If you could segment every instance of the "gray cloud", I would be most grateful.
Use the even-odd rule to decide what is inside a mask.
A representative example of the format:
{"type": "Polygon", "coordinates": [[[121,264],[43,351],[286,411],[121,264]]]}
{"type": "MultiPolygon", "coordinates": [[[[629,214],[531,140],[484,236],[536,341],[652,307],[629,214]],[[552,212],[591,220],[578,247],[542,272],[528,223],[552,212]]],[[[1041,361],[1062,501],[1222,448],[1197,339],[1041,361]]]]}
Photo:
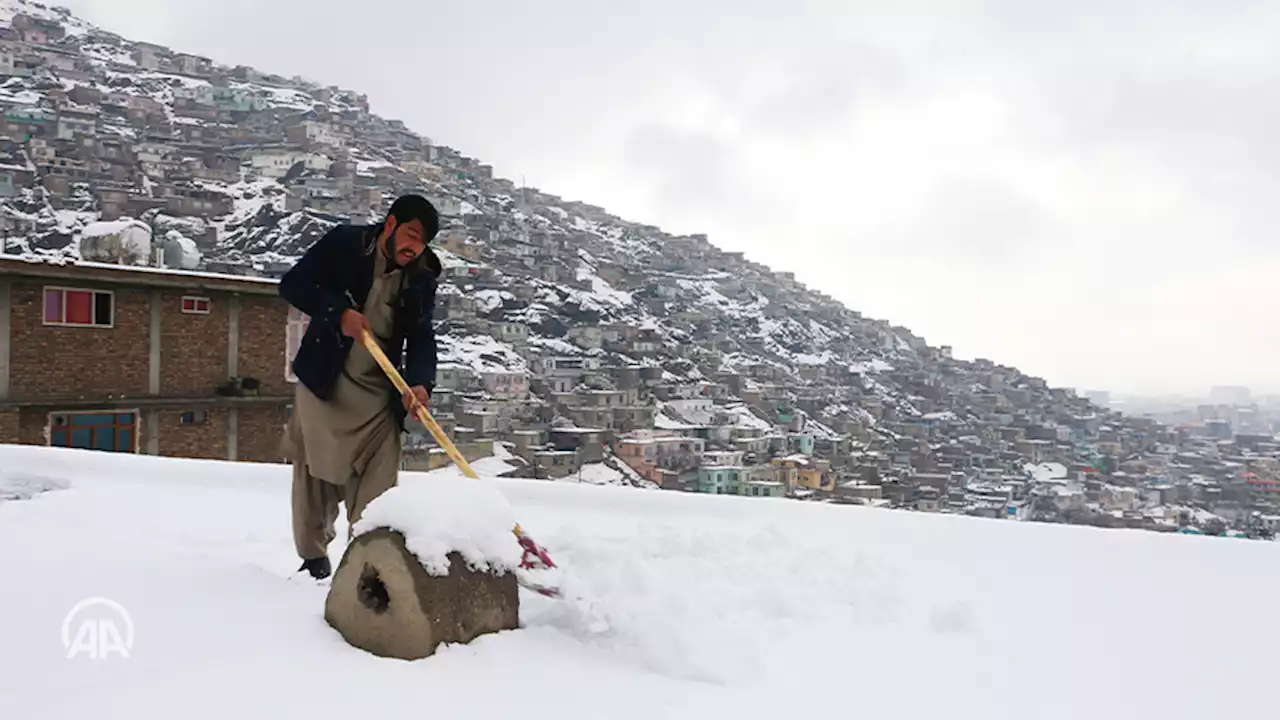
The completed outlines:
{"type": "Polygon", "coordinates": [[[762,197],[752,186],[742,181],[741,173],[736,169],[738,157],[731,143],[711,133],[696,131],[684,131],[660,125],[651,125],[640,129],[630,139],[626,156],[627,167],[648,181],[657,208],[668,213],[697,214],[708,212],[725,213],[758,205],[762,197]]]}
{"type": "Polygon", "coordinates": [[[907,225],[896,239],[900,252],[911,257],[976,265],[980,268],[1005,267],[1016,264],[1048,246],[1057,246],[1055,250],[1062,251],[1061,243],[1068,242],[1068,235],[1047,210],[1032,199],[1000,181],[981,177],[945,177],[934,183],[925,194],[920,212],[907,225]]]}

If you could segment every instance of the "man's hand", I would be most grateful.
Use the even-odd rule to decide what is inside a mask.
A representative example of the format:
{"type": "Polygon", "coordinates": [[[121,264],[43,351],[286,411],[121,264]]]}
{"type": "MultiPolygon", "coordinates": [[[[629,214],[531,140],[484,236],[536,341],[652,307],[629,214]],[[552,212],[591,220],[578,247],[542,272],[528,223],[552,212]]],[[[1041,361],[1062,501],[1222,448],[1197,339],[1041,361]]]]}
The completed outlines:
{"type": "Polygon", "coordinates": [[[344,335],[359,340],[362,336],[362,332],[370,328],[367,318],[362,314],[352,309],[347,309],[342,314],[340,320],[341,330],[344,335]]]}
{"type": "Polygon", "coordinates": [[[415,405],[420,405],[426,410],[429,400],[429,393],[424,386],[419,385],[410,388],[408,392],[402,395],[402,401],[406,410],[413,413],[415,405]]]}

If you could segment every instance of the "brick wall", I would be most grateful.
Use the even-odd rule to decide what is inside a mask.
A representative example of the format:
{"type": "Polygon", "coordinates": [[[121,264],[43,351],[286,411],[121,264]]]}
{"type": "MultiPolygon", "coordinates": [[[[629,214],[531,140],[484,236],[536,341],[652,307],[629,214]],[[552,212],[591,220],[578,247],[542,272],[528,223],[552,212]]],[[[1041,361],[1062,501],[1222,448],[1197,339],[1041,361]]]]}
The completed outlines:
{"type": "Polygon", "coordinates": [[[239,460],[254,462],[282,462],[279,446],[283,436],[283,428],[289,415],[286,406],[249,406],[239,408],[238,425],[238,441],[237,454],[239,460]]]}
{"type": "Polygon", "coordinates": [[[280,297],[247,296],[242,298],[239,322],[238,370],[240,376],[257,378],[261,384],[260,393],[266,395],[292,395],[295,386],[286,379],[286,327],[288,315],[288,304],[280,297]]]}
{"type": "Polygon", "coordinates": [[[144,290],[83,284],[87,288],[108,290],[114,294],[114,327],[60,327],[43,325],[43,284],[18,280],[12,286],[10,387],[12,399],[36,397],[55,399],[90,398],[110,394],[143,395],[149,390],[149,360],[150,308],[148,291],[144,290]]]}
{"type": "Polygon", "coordinates": [[[158,295],[161,306],[161,352],[160,356],[161,394],[170,397],[212,395],[217,385],[225,382],[228,377],[227,363],[231,300],[228,294],[196,293],[201,297],[209,298],[210,314],[182,313],[182,297],[188,293],[164,291],[158,295]]]}
{"type": "MultiPolygon", "coordinates": [[[[11,401],[38,400],[41,406],[0,409],[0,441],[47,446],[48,414],[59,411],[82,412],[66,404],[75,399],[138,413],[137,446],[140,453],[148,453],[151,408],[131,406],[126,398],[150,395],[152,301],[160,302],[160,396],[214,398],[215,388],[229,377],[228,352],[233,298],[230,292],[140,288],[87,281],[48,281],[49,285],[107,291],[114,297],[114,314],[112,327],[57,327],[43,325],[43,280],[15,278],[11,287],[11,401]],[[209,298],[209,314],[181,312],[184,294],[209,298]]],[[[237,375],[259,379],[261,394],[292,396],[295,386],[286,379],[286,341],[287,305],[279,296],[244,294],[238,299],[237,375]]],[[[156,448],[161,456],[227,459],[231,408],[224,406],[181,407],[178,403],[154,410],[157,420],[156,448]],[[199,424],[182,424],[182,413],[190,411],[206,415],[199,424]]],[[[280,447],[288,406],[247,405],[237,408],[237,459],[258,462],[281,462],[280,447]]]]}
{"type": "MultiPolygon", "coordinates": [[[[43,283],[16,280],[12,288],[12,339],[10,385],[12,398],[62,400],[114,396],[148,395],[150,388],[151,290],[89,283],[64,283],[73,286],[112,291],[115,303],[113,327],[60,327],[43,325],[43,283]]],[[[161,306],[160,333],[160,394],[165,397],[208,396],[230,376],[227,362],[232,296],[228,293],[189,293],[166,290],[156,293],[161,306]],[[209,314],[182,313],[182,296],[196,294],[210,299],[209,314]]],[[[292,395],[293,385],[285,379],[287,303],[276,296],[241,295],[238,347],[238,375],[258,378],[262,395],[292,395]]]]}
{"type": "Polygon", "coordinates": [[[229,409],[214,407],[197,409],[157,409],[159,455],[173,457],[224,460],[228,459],[228,443],[229,409]],[[182,414],[188,411],[195,413],[198,424],[181,424],[182,414]]]}
{"type": "Polygon", "coordinates": [[[49,420],[49,411],[41,409],[23,408],[19,413],[19,442],[23,444],[47,445],[46,430],[49,420]]]}
{"type": "Polygon", "coordinates": [[[20,440],[20,412],[15,409],[6,410],[0,409],[0,444],[17,444],[20,440]]]}

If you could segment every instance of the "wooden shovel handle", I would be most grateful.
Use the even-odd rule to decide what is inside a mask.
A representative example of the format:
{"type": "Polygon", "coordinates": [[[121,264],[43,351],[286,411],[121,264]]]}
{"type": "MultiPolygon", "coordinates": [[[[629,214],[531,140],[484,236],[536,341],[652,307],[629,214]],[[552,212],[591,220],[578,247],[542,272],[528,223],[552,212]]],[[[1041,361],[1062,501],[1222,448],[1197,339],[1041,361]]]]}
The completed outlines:
{"type": "MultiPolygon", "coordinates": [[[[428,412],[426,408],[416,401],[412,408],[418,418],[450,458],[466,476],[473,478],[479,477],[445,432],[428,412]]],[[[403,395],[409,392],[410,388],[400,373],[394,366],[369,332],[366,330],[362,332],[362,343],[382,368],[398,391],[403,395]]]]}
{"type": "MultiPolygon", "coordinates": [[[[455,445],[423,405],[415,402],[413,409],[417,417],[430,432],[449,457],[467,477],[478,479],[479,477],[455,445]]],[[[368,330],[363,330],[361,339],[362,343],[378,363],[402,395],[408,392],[410,388],[399,372],[394,366],[368,330]]],[[[513,528],[513,532],[528,552],[531,548],[537,551],[544,563],[551,564],[545,552],[525,534],[518,522],[513,528]]]]}

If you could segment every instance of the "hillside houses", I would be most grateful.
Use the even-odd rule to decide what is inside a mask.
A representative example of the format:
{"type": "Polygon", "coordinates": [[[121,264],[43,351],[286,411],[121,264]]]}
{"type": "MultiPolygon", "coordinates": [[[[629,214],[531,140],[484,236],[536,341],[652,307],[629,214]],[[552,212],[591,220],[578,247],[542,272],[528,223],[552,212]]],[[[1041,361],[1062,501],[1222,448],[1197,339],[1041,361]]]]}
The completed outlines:
{"type": "Polygon", "coordinates": [[[867,317],[797,279],[718,248],[704,234],[673,235],[590,204],[494,176],[493,166],[373,112],[362,93],[240,66],[223,66],[200,56],[103,32],[59,11],[28,4],[0,34],[0,218],[4,253],[37,264],[75,264],[86,229],[104,221],[135,221],[152,232],[153,244],[190,242],[201,251],[201,270],[262,280],[280,275],[334,223],[375,219],[400,192],[422,192],[440,207],[444,226],[434,244],[444,266],[435,311],[441,356],[432,412],[459,440],[506,443],[524,464],[516,473],[538,479],[570,477],[587,465],[605,463],[628,484],[679,491],[890,506],[1000,518],[1171,529],[1219,520],[1239,528],[1279,513],[1280,444],[1242,412],[1172,427],[1108,412],[1063,389],[990,360],[965,361],[890,322],[867,317]]]}

